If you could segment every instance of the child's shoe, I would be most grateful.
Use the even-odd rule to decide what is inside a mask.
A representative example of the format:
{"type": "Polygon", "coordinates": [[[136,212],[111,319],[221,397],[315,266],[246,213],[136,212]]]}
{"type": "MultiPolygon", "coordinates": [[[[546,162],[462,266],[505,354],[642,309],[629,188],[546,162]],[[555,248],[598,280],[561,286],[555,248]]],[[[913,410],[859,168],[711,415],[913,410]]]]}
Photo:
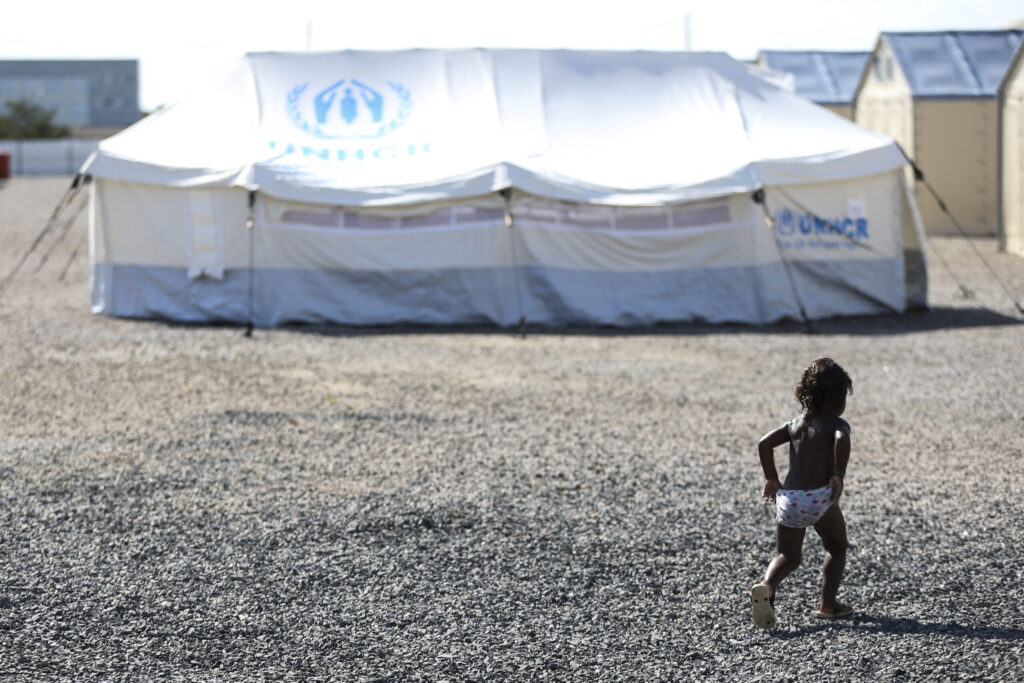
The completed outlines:
{"type": "Polygon", "coordinates": [[[771,600],[771,592],[770,587],[762,583],[753,586],[750,591],[753,619],[756,626],[762,629],[767,629],[774,628],[777,622],[773,606],[771,600]]]}

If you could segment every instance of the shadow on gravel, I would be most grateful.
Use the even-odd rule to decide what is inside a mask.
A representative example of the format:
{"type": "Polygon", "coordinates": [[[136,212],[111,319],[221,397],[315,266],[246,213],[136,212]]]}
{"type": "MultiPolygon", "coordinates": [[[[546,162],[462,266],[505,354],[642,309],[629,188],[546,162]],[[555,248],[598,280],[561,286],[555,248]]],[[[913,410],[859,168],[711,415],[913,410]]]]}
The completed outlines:
{"type": "Polygon", "coordinates": [[[903,634],[940,634],[963,638],[971,638],[989,640],[1024,640],[1024,629],[998,627],[972,626],[952,622],[946,623],[924,622],[909,618],[895,618],[882,615],[859,614],[848,620],[829,622],[823,622],[786,632],[772,633],[774,637],[782,639],[796,638],[830,629],[838,629],[876,633],[903,634]]]}
{"type": "MultiPolygon", "coordinates": [[[[295,323],[282,325],[271,329],[329,337],[393,336],[414,335],[485,335],[506,334],[512,336],[580,336],[603,337],[744,335],[812,334],[868,336],[888,336],[954,329],[1024,325],[1024,320],[984,308],[935,307],[927,311],[913,311],[908,313],[838,318],[812,321],[807,324],[796,321],[787,321],[763,325],[695,322],[677,323],[660,323],[649,326],[627,327],[599,326],[567,326],[561,327],[527,324],[523,326],[503,327],[493,324],[467,324],[437,325],[406,323],[359,326],[352,325],[295,323]]],[[[141,324],[160,325],[172,328],[188,328],[207,329],[236,328],[242,337],[247,325],[231,322],[212,322],[202,323],[124,318],[121,322],[141,324]]],[[[267,328],[256,328],[252,334],[258,336],[267,328]]]]}
{"type": "Polygon", "coordinates": [[[551,327],[528,324],[522,327],[502,328],[495,325],[449,325],[445,326],[405,324],[360,327],[339,325],[285,325],[281,329],[306,334],[346,337],[377,335],[446,334],[505,334],[518,335],[621,337],[638,336],[693,336],[743,334],[761,335],[790,334],[831,334],[871,336],[886,336],[965,328],[1024,325],[1024,320],[981,308],[934,308],[928,311],[914,311],[903,314],[852,317],[813,321],[807,325],[794,321],[783,322],[760,326],[742,324],[680,323],[669,324],[665,323],[646,327],[575,326],[551,327]]]}

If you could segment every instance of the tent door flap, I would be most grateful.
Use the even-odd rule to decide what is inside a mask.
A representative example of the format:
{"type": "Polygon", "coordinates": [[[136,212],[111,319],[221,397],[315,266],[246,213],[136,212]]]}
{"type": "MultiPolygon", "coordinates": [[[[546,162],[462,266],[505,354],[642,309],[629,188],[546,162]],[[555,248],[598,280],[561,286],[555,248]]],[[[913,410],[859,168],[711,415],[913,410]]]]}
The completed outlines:
{"type": "Polygon", "coordinates": [[[188,276],[191,280],[206,277],[218,280],[223,279],[224,267],[222,233],[219,221],[216,192],[208,189],[188,189],[186,194],[188,221],[188,276]]]}

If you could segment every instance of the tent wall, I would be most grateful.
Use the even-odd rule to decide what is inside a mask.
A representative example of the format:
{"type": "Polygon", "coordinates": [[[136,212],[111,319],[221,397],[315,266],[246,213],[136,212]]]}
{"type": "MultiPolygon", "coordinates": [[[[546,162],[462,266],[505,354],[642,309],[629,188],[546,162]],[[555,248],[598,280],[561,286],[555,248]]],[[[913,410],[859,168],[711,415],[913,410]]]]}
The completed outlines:
{"type": "Polygon", "coordinates": [[[158,317],[190,322],[247,320],[247,290],[248,244],[246,230],[248,192],[237,188],[197,189],[169,188],[98,179],[91,184],[90,243],[92,270],[91,294],[93,311],[128,317],[158,317]]]}
{"type": "Polygon", "coordinates": [[[781,255],[794,277],[796,293],[810,318],[905,311],[921,293],[923,274],[912,273],[910,290],[905,266],[904,227],[908,218],[912,229],[914,216],[907,217],[907,199],[901,174],[898,170],[852,182],[772,188],[768,192],[770,210],[774,213],[778,242],[775,253],[781,255]],[[842,223],[842,234],[837,234],[821,221],[842,223]]]}
{"type": "Polygon", "coordinates": [[[98,179],[92,186],[93,307],[95,312],[128,317],[152,317],[188,321],[250,321],[265,327],[290,322],[330,322],[347,324],[426,323],[566,324],[647,325],[662,321],[767,322],[799,316],[798,299],[812,318],[905,310],[909,296],[903,257],[908,208],[899,169],[857,180],[767,189],[768,205],[779,231],[777,240],[761,207],[746,192],[682,205],[651,207],[615,207],[580,205],[513,192],[507,199],[497,193],[464,201],[382,209],[293,203],[259,194],[253,230],[247,230],[248,192],[237,189],[165,188],[98,179]],[[796,295],[789,283],[788,268],[796,284],[796,295]]]}
{"type": "Polygon", "coordinates": [[[903,245],[904,265],[904,278],[906,290],[906,307],[910,310],[927,308],[927,295],[928,291],[926,245],[925,229],[913,193],[911,182],[904,176],[900,176],[900,182],[902,191],[901,220],[901,228],[900,232],[903,245]]]}
{"type": "Polygon", "coordinates": [[[1001,123],[1002,127],[1002,190],[1001,194],[1002,206],[1003,229],[1000,234],[1002,246],[1006,251],[1024,256],[1024,48],[1022,48],[1009,75],[1003,90],[1001,123]]]}

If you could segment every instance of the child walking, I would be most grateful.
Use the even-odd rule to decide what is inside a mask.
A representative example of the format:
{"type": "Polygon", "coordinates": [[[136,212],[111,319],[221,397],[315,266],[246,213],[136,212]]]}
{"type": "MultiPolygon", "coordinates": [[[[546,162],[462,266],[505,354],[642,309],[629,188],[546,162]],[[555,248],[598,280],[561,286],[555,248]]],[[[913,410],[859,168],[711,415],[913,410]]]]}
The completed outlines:
{"type": "Polygon", "coordinates": [[[850,425],[840,417],[845,410],[847,394],[852,393],[852,381],[844,369],[828,357],[814,361],[806,368],[796,389],[796,398],[804,410],[803,414],[762,437],[758,445],[758,452],[765,479],[763,497],[776,503],[776,534],[778,554],[769,565],[763,582],[752,586],[751,595],[754,623],[762,629],[776,626],[774,606],[776,590],[783,579],[799,565],[806,527],[812,525],[824,544],[825,555],[820,603],[814,614],[815,618],[832,619],[849,616],[853,610],[851,606],[838,601],[836,596],[845,566],[847,545],[846,525],[839,503],[850,450],[850,425]],[[789,442],[789,467],[785,482],[780,484],[774,460],[774,448],[789,442]]]}

